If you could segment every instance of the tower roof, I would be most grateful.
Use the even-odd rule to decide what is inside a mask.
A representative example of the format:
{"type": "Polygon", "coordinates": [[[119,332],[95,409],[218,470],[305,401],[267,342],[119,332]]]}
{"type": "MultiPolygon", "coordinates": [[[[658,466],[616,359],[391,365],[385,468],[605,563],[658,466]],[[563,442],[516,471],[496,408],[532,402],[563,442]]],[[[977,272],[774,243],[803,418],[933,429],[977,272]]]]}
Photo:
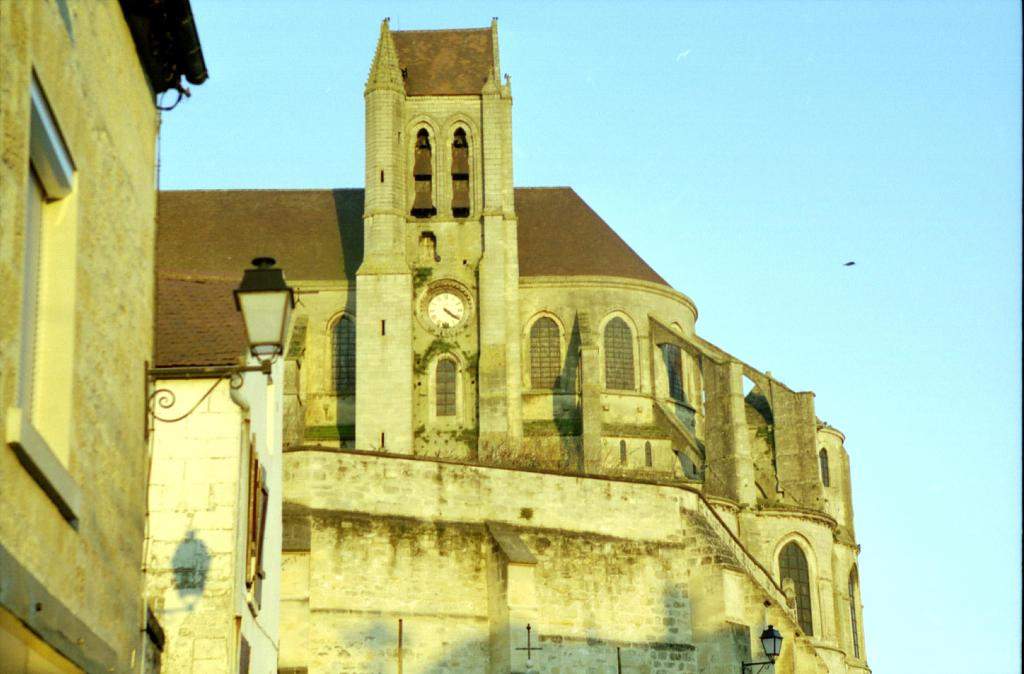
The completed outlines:
{"type": "Polygon", "coordinates": [[[480,93],[488,77],[494,69],[494,45],[492,28],[470,29],[398,31],[391,33],[398,56],[399,63],[405,74],[405,93],[410,96],[445,95],[475,95],[480,93]]]}

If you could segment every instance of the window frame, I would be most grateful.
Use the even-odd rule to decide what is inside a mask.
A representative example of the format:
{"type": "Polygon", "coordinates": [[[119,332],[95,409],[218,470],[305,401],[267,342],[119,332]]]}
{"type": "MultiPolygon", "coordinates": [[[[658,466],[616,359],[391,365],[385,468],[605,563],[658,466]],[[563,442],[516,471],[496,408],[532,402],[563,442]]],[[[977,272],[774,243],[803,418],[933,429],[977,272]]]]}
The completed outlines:
{"type": "MultiPolygon", "coordinates": [[[[75,164],[36,74],[33,70],[29,93],[29,161],[26,169],[23,264],[20,321],[20,342],[15,405],[6,410],[6,440],[21,463],[71,526],[77,528],[83,498],[81,490],[71,475],[65,462],[70,463],[70,446],[63,461],[33,421],[34,410],[40,399],[36,383],[39,373],[39,345],[48,341],[40,336],[40,317],[57,297],[45,274],[44,266],[54,228],[69,224],[53,217],[56,202],[61,202],[58,210],[73,193],[75,182],[75,164]],[[37,209],[31,208],[37,192],[39,196],[37,209]]],[[[70,441],[70,422],[60,427],[70,441]]],[[[67,288],[61,288],[61,303],[68,301],[67,288]]],[[[71,383],[68,379],[66,402],[70,405],[71,383]]],[[[76,256],[71,254],[72,274],[76,256]]],[[[49,359],[59,359],[58,355],[50,354],[49,359]]],[[[72,289],[70,303],[74,301],[72,289]]]]}
{"type": "Polygon", "coordinates": [[[666,389],[664,397],[671,401],[689,406],[686,392],[685,373],[683,362],[683,350],[679,345],[671,342],[662,342],[657,345],[660,360],[666,376],[666,389]],[[670,363],[670,351],[677,357],[675,363],[670,363]],[[678,385],[678,397],[673,387],[674,383],[678,385]]]}
{"type": "Polygon", "coordinates": [[[822,483],[825,488],[830,488],[830,467],[826,448],[822,447],[818,453],[820,478],[822,483]]]}
{"type": "Polygon", "coordinates": [[[601,377],[604,390],[610,392],[638,392],[639,379],[637,369],[639,357],[637,342],[638,333],[635,325],[623,314],[617,312],[608,316],[601,326],[600,348],[602,359],[601,377]],[[620,368],[624,371],[630,371],[631,387],[610,386],[609,377],[610,353],[608,335],[608,330],[616,321],[620,321],[629,332],[629,368],[620,368]]]}
{"type": "Polygon", "coordinates": [[[463,370],[461,362],[454,354],[446,353],[437,356],[431,364],[429,385],[430,389],[429,403],[430,407],[430,418],[434,424],[442,426],[457,426],[462,417],[462,391],[461,379],[463,370]],[[438,382],[439,368],[442,362],[450,362],[454,370],[453,375],[453,414],[439,414],[439,389],[438,382]]]}
{"type": "Polygon", "coordinates": [[[812,561],[812,557],[799,537],[791,536],[781,542],[776,552],[775,559],[780,587],[788,577],[793,580],[796,596],[798,624],[806,636],[814,636],[814,617],[817,613],[815,598],[814,580],[816,577],[815,568],[812,561]],[[783,555],[791,546],[798,551],[803,561],[803,569],[806,573],[806,580],[804,581],[785,575],[785,570],[789,565],[783,565],[783,555]],[[801,585],[806,586],[806,617],[801,609],[801,585]]]}
{"type": "Polygon", "coordinates": [[[539,392],[556,392],[565,391],[566,385],[562,380],[564,375],[565,363],[565,354],[564,333],[561,323],[553,316],[547,313],[542,313],[535,317],[527,326],[526,338],[529,361],[527,370],[530,389],[539,392]],[[534,331],[541,322],[547,320],[555,327],[555,344],[557,351],[557,372],[551,386],[541,386],[537,384],[534,368],[535,364],[534,331]]]}
{"type": "Polygon", "coordinates": [[[355,396],[357,383],[357,327],[355,317],[347,312],[343,312],[333,319],[329,324],[328,336],[330,365],[329,372],[330,395],[341,398],[355,396]],[[349,321],[351,332],[351,391],[344,391],[339,388],[338,341],[338,331],[343,321],[349,321]]]}

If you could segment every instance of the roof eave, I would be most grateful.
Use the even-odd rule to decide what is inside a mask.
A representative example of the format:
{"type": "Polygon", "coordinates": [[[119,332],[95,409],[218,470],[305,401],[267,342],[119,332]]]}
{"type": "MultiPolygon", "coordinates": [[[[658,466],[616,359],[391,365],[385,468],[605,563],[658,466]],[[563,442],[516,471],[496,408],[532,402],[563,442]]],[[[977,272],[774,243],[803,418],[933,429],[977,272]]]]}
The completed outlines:
{"type": "Polygon", "coordinates": [[[135,43],[137,52],[155,95],[171,89],[182,90],[180,80],[183,76],[191,84],[200,85],[209,78],[189,0],[120,0],[122,11],[135,43]]]}

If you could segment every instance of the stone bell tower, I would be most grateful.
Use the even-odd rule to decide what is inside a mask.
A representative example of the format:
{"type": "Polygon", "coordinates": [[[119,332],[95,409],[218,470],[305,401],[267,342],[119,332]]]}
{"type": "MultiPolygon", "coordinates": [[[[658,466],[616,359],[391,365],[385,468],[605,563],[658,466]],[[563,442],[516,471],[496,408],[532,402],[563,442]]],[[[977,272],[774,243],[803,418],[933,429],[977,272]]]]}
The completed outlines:
{"type": "Polygon", "coordinates": [[[466,459],[518,443],[522,436],[519,344],[517,231],[512,182],[510,85],[500,79],[496,21],[486,29],[393,32],[385,19],[365,89],[366,149],[364,225],[364,258],[356,279],[357,352],[356,447],[401,453],[420,452],[466,459]]]}

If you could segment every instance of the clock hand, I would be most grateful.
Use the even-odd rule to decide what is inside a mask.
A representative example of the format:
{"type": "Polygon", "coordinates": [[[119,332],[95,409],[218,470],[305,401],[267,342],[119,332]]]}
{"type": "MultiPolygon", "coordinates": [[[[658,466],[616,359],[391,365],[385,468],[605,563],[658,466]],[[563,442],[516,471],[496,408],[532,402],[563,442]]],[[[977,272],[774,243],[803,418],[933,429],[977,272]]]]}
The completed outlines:
{"type": "Polygon", "coordinates": [[[458,316],[445,307],[443,311],[453,318],[457,320],[459,320],[459,316],[458,316]]]}

